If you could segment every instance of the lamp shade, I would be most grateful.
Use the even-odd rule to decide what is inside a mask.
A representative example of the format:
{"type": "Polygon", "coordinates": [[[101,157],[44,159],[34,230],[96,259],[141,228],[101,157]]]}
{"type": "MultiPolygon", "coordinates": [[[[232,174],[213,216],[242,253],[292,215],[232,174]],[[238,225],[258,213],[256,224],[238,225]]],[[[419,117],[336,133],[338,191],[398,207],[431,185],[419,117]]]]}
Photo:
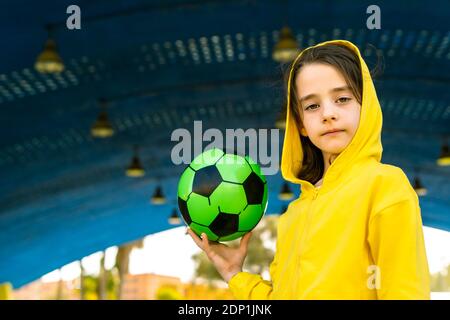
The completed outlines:
{"type": "Polygon", "coordinates": [[[35,68],[38,72],[43,73],[58,73],[64,71],[64,65],[62,60],[58,53],[55,41],[51,39],[48,39],[45,44],[44,49],[38,56],[35,63],[35,68]]]}
{"type": "Polygon", "coordinates": [[[283,27],[280,32],[280,36],[278,42],[274,47],[272,54],[272,58],[276,61],[282,63],[287,63],[293,61],[297,56],[300,50],[293,34],[290,28],[286,27],[283,27]]]}
{"type": "Polygon", "coordinates": [[[92,127],[91,130],[91,134],[93,137],[100,138],[105,138],[110,137],[114,134],[114,130],[111,124],[108,119],[108,117],[106,111],[101,111],[96,121],[92,127]]]}
{"type": "Polygon", "coordinates": [[[129,177],[141,177],[145,175],[145,170],[144,170],[138,157],[135,155],[132,159],[130,166],[128,167],[126,171],[126,175],[129,177]]]}
{"type": "Polygon", "coordinates": [[[419,196],[425,196],[427,194],[427,190],[422,184],[419,178],[417,176],[414,180],[414,189],[419,196]]]}
{"type": "Polygon", "coordinates": [[[441,152],[439,157],[437,161],[437,164],[441,166],[449,166],[450,164],[450,152],[449,148],[447,144],[444,144],[441,149],[441,152]]]}
{"type": "Polygon", "coordinates": [[[155,191],[151,199],[151,203],[156,204],[164,204],[166,201],[166,199],[162,191],[162,189],[159,185],[155,190],[155,191]]]}
{"type": "Polygon", "coordinates": [[[286,182],[283,185],[278,197],[279,197],[280,200],[290,200],[294,195],[289,186],[286,182]]]}
{"type": "Polygon", "coordinates": [[[173,209],[172,213],[169,218],[169,224],[173,225],[177,225],[181,223],[181,220],[178,214],[176,209],[173,209]]]}

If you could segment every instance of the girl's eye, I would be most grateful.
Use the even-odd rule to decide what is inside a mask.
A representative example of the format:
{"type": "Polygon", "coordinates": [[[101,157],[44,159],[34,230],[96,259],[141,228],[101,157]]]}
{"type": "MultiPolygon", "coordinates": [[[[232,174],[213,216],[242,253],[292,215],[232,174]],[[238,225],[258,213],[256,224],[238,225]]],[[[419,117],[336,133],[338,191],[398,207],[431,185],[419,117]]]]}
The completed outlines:
{"type": "Polygon", "coordinates": [[[349,101],[352,99],[348,97],[342,97],[337,100],[341,103],[344,103],[349,101]]]}
{"type": "Polygon", "coordinates": [[[309,105],[309,106],[305,108],[305,110],[312,109],[316,109],[316,107],[314,107],[319,105],[315,104],[311,104],[313,105],[309,105]]]}

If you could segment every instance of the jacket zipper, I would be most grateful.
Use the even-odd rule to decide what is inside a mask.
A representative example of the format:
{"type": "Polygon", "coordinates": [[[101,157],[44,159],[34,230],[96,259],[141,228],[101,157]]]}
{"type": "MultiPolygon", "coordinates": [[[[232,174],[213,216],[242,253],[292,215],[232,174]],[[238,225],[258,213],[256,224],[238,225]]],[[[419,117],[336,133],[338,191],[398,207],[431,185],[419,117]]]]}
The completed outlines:
{"type": "MultiPolygon", "coordinates": [[[[302,250],[306,240],[309,232],[310,224],[312,217],[312,213],[314,205],[314,203],[317,198],[319,193],[318,188],[314,188],[314,191],[310,206],[309,206],[307,214],[306,225],[304,229],[304,235],[301,237],[299,245],[301,251],[302,250]]],[[[300,271],[300,264],[302,257],[301,253],[299,252],[297,260],[297,270],[300,271]]],[[[298,291],[297,294],[298,296],[298,291]]]]}
{"type": "Polygon", "coordinates": [[[317,197],[318,195],[318,191],[319,192],[317,188],[314,188],[314,192],[313,199],[314,201],[317,197]]]}

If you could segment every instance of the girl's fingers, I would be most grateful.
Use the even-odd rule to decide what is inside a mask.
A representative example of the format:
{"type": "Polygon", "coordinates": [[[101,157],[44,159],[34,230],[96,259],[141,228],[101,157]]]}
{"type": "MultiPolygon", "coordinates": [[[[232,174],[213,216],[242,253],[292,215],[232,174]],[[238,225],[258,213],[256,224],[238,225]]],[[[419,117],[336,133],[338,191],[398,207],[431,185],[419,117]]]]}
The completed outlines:
{"type": "Polygon", "coordinates": [[[202,244],[204,248],[204,250],[208,257],[216,266],[216,268],[221,268],[221,267],[225,262],[225,261],[222,256],[212,249],[207,236],[204,232],[201,235],[202,240],[202,244]]]}
{"type": "Polygon", "coordinates": [[[203,247],[206,253],[208,253],[210,251],[210,247],[208,238],[206,234],[204,233],[201,234],[201,239],[203,247]]]}
{"type": "Polygon", "coordinates": [[[212,262],[218,265],[222,265],[225,261],[216,251],[212,249],[207,236],[205,233],[202,233],[200,238],[189,228],[188,227],[187,233],[189,233],[196,243],[198,247],[204,251],[212,262]]]}
{"type": "Polygon", "coordinates": [[[252,235],[252,232],[249,232],[243,236],[240,242],[239,250],[240,249],[245,251],[247,249],[249,241],[252,235]]]}
{"type": "Polygon", "coordinates": [[[187,228],[186,233],[190,235],[196,244],[200,249],[204,250],[202,239],[201,239],[189,228],[187,228]]]}

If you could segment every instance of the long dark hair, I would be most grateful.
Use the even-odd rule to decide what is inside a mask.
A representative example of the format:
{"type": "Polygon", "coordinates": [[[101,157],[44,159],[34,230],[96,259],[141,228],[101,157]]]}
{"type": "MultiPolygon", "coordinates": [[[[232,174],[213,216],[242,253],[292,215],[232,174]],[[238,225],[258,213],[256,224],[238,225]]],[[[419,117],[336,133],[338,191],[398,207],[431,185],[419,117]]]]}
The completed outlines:
{"type": "MultiPolygon", "coordinates": [[[[317,183],[322,177],[324,173],[324,167],[322,151],[312,143],[309,137],[301,136],[300,131],[303,127],[301,119],[298,93],[296,89],[295,80],[300,69],[307,64],[316,63],[322,63],[330,65],[336,68],[341,72],[357,101],[362,105],[362,99],[363,85],[360,62],[358,56],[349,48],[345,46],[336,44],[327,44],[321,46],[310,48],[303,52],[302,56],[293,64],[293,69],[290,92],[290,112],[294,117],[298,128],[303,150],[303,156],[302,167],[298,175],[298,179],[306,180],[313,184],[317,183]]],[[[289,74],[288,69],[285,79],[288,80],[289,74]]]]}

